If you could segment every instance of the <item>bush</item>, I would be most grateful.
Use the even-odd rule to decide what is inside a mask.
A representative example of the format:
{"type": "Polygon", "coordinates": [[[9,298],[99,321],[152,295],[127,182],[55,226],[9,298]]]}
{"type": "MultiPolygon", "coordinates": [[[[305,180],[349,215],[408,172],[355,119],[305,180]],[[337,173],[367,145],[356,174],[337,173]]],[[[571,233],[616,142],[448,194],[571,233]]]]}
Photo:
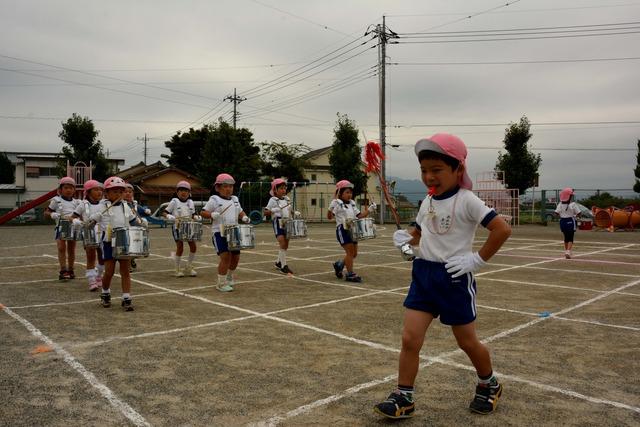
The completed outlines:
{"type": "Polygon", "coordinates": [[[600,208],[607,208],[611,206],[622,208],[631,204],[636,204],[640,203],[640,199],[627,199],[619,197],[614,196],[607,192],[602,193],[598,194],[597,193],[590,197],[585,199],[580,200],[579,202],[588,208],[591,208],[592,206],[596,206],[600,208]]]}

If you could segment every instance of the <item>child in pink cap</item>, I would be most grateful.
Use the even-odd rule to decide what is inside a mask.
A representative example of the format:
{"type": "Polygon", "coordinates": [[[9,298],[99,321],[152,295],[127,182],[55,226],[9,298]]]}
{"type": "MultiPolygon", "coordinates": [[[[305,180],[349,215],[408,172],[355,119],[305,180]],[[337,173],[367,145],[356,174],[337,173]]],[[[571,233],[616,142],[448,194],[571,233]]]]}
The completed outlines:
{"type": "Polygon", "coordinates": [[[510,226],[471,191],[472,185],[466,170],[466,147],[460,139],[450,134],[440,133],[416,142],[415,152],[420,164],[422,180],[429,190],[429,194],[422,203],[414,227],[394,232],[394,243],[398,248],[408,243],[420,247],[413,263],[412,282],[404,303],[405,309],[397,389],[384,401],[375,406],[375,411],[385,417],[397,419],[412,417],[415,408],[413,397],[414,385],[418,370],[421,350],[427,330],[434,319],[440,317],[440,322],[450,326],[459,346],[467,355],[476,369],[479,380],[470,408],[475,413],[488,414],[495,410],[502,388],[493,373],[490,355],[486,346],[479,341],[475,331],[476,309],[476,284],[473,274],[496,253],[511,233],[510,226]],[[472,244],[478,224],[490,230],[489,236],[478,252],[473,252],[472,244]]]}
{"type": "MultiPolygon", "coordinates": [[[[285,228],[285,222],[292,217],[292,213],[293,207],[291,201],[287,195],[287,180],[280,178],[272,180],[270,193],[271,196],[265,209],[265,214],[270,215],[272,218],[274,233],[279,245],[278,260],[274,263],[277,269],[286,274],[294,274],[287,264],[286,254],[289,244],[289,240],[285,228]]],[[[296,217],[300,216],[300,212],[296,211],[293,214],[296,217]]]]}
{"type": "Polygon", "coordinates": [[[572,249],[574,238],[574,234],[577,228],[576,216],[580,214],[580,210],[576,204],[572,200],[574,192],[572,188],[564,188],[560,193],[560,202],[554,211],[560,216],[560,228],[564,236],[565,259],[570,259],[572,255],[572,249]]]}

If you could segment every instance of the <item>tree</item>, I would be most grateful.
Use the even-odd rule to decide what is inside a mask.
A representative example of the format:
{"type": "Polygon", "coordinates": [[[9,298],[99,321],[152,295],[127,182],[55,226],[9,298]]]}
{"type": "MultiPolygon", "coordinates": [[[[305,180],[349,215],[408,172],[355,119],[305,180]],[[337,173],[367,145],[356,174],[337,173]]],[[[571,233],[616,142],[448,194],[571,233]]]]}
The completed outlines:
{"type": "Polygon", "coordinates": [[[329,157],[330,171],[336,181],[346,179],[354,184],[354,194],[360,194],[365,189],[367,181],[366,176],[361,166],[361,149],[358,138],[358,130],[354,122],[345,115],[337,114],[338,118],[336,127],[334,129],[334,139],[329,157]]]}
{"type": "Polygon", "coordinates": [[[634,170],[635,178],[635,183],[633,187],[634,192],[639,193],[640,193],[640,138],[637,142],[638,152],[636,156],[637,162],[637,164],[634,170]]]}
{"type": "Polygon", "coordinates": [[[0,152],[0,184],[13,184],[15,181],[15,166],[8,157],[5,152],[0,152]]]}
{"type": "Polygon", "coordinates": [[[190,128],[188,132],[183,133],[179,132],[172,136],[171,140],[165,142],[165,145],[172,153],[167,157],[169,165],[198,176],[200,162],[203,158],[204,148],[207,140],[212,132],[211,126],[206,125],[199,129],[190,128]]]}
{"type": "Polygon", "coordinates": [[[91,178],[101,181],[107,178],[112,172],[111,168],[103,151],[102,143],[97,138],[99,131],[96,130],[91,120],[87,117],[82,117],[74,112],[70,118],[62,124],[62,129],[59,133],[59,136],[67,146],[63,147],[59,157],[58,172],[60,176],[66,175],[66,161],[73,165],[77,162],[83,162],[88,166],[90,161],[94,167],[91,178]]]}
{"type": "Polygon", "coordinates": [[[504,171],[504,177],[507,187],[513,189],[517,188],[522,195],[526,189],[534,186],[541,161],[541,154],[535,154],[529,150],[528,142],[531,137],[529,120],[526,115],[521,117],[519,123],[512,123],[505,129],[504,146],[507,152],[503,154],[499,152],[497,162],[495,168],[496,171],[504,171]]]}
{"type": "Polygon", "coordinates": [[[290,181],[295,182],[300,182],[304,181],[303,172],[305,168],[309,167],[311,163],[302,156],[312,150],[303,143],[288,145],[284,142],[265,142],[260,143],[261,150],[260,155],[262,162],[262,174],[266,177],[274,178],[285,177],[290,181]]]}
{"type": "Polygon", "coordinates": [[[243,181],[257,181],[260,175],[261,160],[259,154],[260,148],[254,144],[252,132],[245,128],[235,129],[226,122],[221,120],[216,124],[207,125],[208,133],[198,167],[197,175],[204,183],[213,184],[217,175],[224,172],[232,175],[238,184],[243,181]]]}

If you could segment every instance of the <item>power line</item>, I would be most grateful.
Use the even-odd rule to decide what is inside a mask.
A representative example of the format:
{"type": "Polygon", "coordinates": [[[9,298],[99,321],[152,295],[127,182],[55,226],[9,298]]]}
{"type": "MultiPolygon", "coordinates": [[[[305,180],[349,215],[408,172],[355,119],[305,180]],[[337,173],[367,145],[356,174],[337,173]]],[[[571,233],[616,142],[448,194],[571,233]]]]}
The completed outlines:
{"type": "Polygon", "coordinates": [[[406,66],[440,66],[463,65],[502,65],[525,64],[561,63],[573,63],[596,62],[618,61],[639,60],[640,57],[621,57],[617,58],[585,58],[549,60],[527,60],[505,61],[485,61],[473,62],[473,61],[457,62],[389,62],[388,65],[406,66]]]}
{"type": "Polygon", "coordinates": [[[264,7],[272,9],[284,14],[294,17],[303,21],[322,28],[328,30],[332,31],[345,36],[350,36],[350,35],[336,29],[332,28],[328,26],[308,19],[268,4],[266,4],[257,0],[249,0],[264,7]]]}
{"type": "MultiPolygon", "coordinates": [[[[114,119],[92,118],[91,120],[94,122],[107,122],[130,123],[143,123],[166,124],[179,124],[192,123],[194,122],[182,121],[160,120],[130,119],[114,119]]],[[[35,116],[7,115],[0,115],[0,119],[30,120],[48,120],[63,121],[69,118],[57,117],[35,116]]]]}
{"type": "MultiPolygon", "coordinates": [[[[162,68],[113,68],[83,69],[80,71],[89,72],[162,72],[185,71],[205,71],[216,70],[239,69],[273,68],[303,63],[305,61],[297,61],[294,62],[270,64],[250,65],[221,66],[215,67],[184,67],[162,68]]],[[[18,71],[37,72],[45,71],[48,72],[61,72],[66,70],[36,69],[21,69],[18,71]]]]}
{"type": "Polygon", "coordinates": [[[509,6],[519,2],[520,0],[515,0],[478,12],[470,14],[461,18],[438,25],[430,27],[420,31],[427,31],[439,28],[446,26],[479,16],[483,14],[489,13],[509,6]]]}
{"type": "MultiPolygon", "coordinates": [[[[432,127],[485,127],[508,126],[513,123],[457,123],[459,124],[451,123],[443,123],[439,124],[421,124],[399,125],[391,125],[391,127],[396,128],[432,127]]],[[[640,124],[640,121],[584,121],[580,122],[533,122],[529,124],[532,126],[537,126],[580,125],[591,125],[614,124],[640,124]]]]}
{"type": "Polygon", "coordinates": [[[590,24],[567,26],[535,27],[514,28],[506,29],[465,30],[455,31],[425,32],[417,32],[397,33],[401,36],[424,35],[428,36],[443,35],[453,35],[468,34],[483,33],[506,32],[536,31],[557,30],[561,30],[565,29],[570,30],[577,29],[581,29],[585,31],[590,30],[610,30],[622,26],[639,25],[640,21],[632,21],[628,22],[609,23],[599,24],[590,24]],[[601,28],[603,27],[615,27],[613,28],[601,28]]]}
{"type": "Polygon", "coordinates": [[[524,37],[493,38],[483,39],[450,40],[437,40],[415,41],[405,41],[401,40],[395,43],[400,45],[407,44],[430,44],[453,43],[489,42],[494,41],[504,41],[527,40],[552,39],[588,37],[611,36],[617,35],[638,34],[640,31],[626,31],[624,32],[616,32],[593,34],[580,34],[564,35],[546,36],[524,37]]]}

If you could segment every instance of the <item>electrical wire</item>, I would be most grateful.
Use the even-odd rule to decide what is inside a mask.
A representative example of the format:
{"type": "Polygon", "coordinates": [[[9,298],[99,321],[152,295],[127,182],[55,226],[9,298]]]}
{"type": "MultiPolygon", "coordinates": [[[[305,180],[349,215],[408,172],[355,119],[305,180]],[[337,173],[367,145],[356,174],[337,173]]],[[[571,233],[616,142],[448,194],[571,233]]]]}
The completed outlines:
{"type": "Polygon", "coordinates": [[[618,61],[639,60],[640,57],[621,57],[617,58],[594,58],[546,60],[527,60],[505,61],[486,61],[472,62],[474,61],[456,62],[388,62],[387,65],[408,66],[440,66],[463,65],[503,65],[526,64],[562,63],[574,63],[597,62],[618,61]]]}

